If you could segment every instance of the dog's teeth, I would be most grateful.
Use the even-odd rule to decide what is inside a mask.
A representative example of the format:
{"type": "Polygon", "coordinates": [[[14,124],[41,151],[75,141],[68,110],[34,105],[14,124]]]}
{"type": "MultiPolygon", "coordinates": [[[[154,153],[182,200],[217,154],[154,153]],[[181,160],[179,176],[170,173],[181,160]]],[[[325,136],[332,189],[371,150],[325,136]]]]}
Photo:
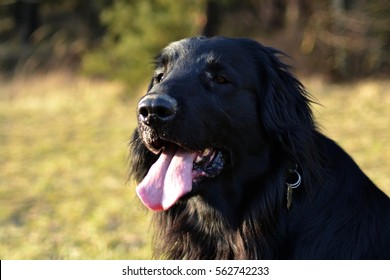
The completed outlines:
{"type": "Polygon", "coordinates": [[[203,150],[203,151],[199,153],[194,162],[196,163],[200,163],[211,156],[213,152],[213,150],[211,149],[207,149],[203,150]]]}
{"type": "Polygon", "coordinates": [[[195,163],[200,163],[202,161],[203,157],[201,156],[197,156],[195,160],[195,163]]]}
{"type": "Polygon", "coordinates": [[[204,157],[208,157],[212,154],[213,150],[208,148],[209,149],[205,149],[202,154],[201,156],[204,157]]]}

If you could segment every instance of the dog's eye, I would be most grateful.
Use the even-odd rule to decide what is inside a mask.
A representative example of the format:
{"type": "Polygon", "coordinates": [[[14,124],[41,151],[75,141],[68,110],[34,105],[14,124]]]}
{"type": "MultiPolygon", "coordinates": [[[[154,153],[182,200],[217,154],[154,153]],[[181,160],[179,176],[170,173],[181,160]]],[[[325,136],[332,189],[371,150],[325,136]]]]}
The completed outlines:
{"type": "Polygon", "coordinates": [[[155,78],[154,77],[156,83],[160,83],[164,78],[164,73],[160,73],[156,75],[155,78]]]}
{"type": "Polygon", "coordinates": [[[213,82],[220,84],[224,84],[228,83],[228,80],[223,76],[216,76],[213,78],[213,82]]]}

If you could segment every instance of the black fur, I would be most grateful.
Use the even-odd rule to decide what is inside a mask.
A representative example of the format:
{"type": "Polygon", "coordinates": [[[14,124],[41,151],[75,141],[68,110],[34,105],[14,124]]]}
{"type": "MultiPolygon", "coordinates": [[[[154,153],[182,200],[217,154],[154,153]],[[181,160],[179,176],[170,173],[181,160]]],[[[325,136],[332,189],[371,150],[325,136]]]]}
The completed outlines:
{"type": "MultiPolygon", "coordinates": [[[[190,38],[169,45],[156,59],[156,72],[147,93],[164,93],[177,100],[179,108],[175,120],[164,128],[164,133],[174,141],[191,150],[203,149],[212,145],[224,151],[228,160],[221,174],[214,178],[203,181],[192,193],[182,198],[169,210],[156,213],[155,257],[173,259],[390,259],[390,199],[371,182],[355,163],[336,143],[322,135],[316,127],[310,107],[310,97],[301,84],[289,71],[288,67],[277,58],[281,53],[249,39],[215,38],[190,38]],[[302,176],[302,185],[293,191],[291,208],[287,209],[287,182],[295,165],[302,176]],[[220,75],[225,80],[217,80],[220,75]]],[[[158,157],[146,149],[141,138],[139,125],[131,141],[131,174],[139,183],[158,157]]]]}

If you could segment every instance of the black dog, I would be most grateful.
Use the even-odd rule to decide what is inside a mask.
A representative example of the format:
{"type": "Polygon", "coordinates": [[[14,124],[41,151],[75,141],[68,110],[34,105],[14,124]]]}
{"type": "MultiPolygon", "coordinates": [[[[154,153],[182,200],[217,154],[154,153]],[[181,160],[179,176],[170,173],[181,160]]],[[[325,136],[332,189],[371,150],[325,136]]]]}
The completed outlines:
{"type": "Polygon", "coordinates": [[[156,211],[157,233],[155,237],[155,257],[174,259],[390,259],[390,199],[373,184],[346,153],[335,143],[318,132],[310,107],[311,99],[300,82],[290,74],[287,66],[278,59],[280,52],[249,39],[211,38],[196,37],[172,43],[157,57],[154,76],[147,93],[138,104],[138,126],[131,143],[131,173],[138,182],[137,193],[147,207],[156,211]]]}

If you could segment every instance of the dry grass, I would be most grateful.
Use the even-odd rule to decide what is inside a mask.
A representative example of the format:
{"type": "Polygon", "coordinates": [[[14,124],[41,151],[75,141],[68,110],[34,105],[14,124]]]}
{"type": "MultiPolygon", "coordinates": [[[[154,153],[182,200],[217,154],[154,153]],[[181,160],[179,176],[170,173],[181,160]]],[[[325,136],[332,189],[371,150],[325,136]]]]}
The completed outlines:
{"type": "MultiPolygon", "coordinates": [[[[117,84],[88,80],[60,73],[26,79],[20,78],[10,81],[1,81],[0,100],[0,259],[137,259],[150,258],[149,214],[139,204],[132,186],[126,185],[127,145],[135,119],[134,110],[135,102],[124,99],[124,90],[117,84]]],[[[389,123],[390,94],[388,90],[390,82],[366,82],[352,86],[325,85],[319,81],[307,81],[308,88],[324,106],[316,106],[317,115],[324,131],[339,142],[355,159],[371,178],[390,195],[390,150],[387,142],[390,138],[389,123]]]]}
{"type": "Polygon", "coordinates": [[[37,77],[26,80],[16,80],[5,84],[0,91],[0,139],[2,148],[0,152],[0,201],[0,259],[85,259],[150,258],[148,239],[148,214],[139,207],[133,207],[139,203],[130,186],[126,184],[127,146],[134,120],[133,103],[121,100],[122,90],[118,85],[91,81],[58,74],[45,77],[37,77]]]}

